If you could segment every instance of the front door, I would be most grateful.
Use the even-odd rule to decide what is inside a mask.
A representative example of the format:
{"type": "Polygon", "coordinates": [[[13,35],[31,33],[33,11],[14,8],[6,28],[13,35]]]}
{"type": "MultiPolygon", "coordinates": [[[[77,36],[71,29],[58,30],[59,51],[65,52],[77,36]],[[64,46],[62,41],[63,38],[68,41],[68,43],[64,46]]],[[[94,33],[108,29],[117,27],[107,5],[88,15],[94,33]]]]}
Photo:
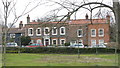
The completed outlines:
{"type": "Polygon", "coordinates": [[[48,46],[50,41],[48,40],[50,39],[45,39],[45,41],[44,41],[46,46],[48,46]]]}

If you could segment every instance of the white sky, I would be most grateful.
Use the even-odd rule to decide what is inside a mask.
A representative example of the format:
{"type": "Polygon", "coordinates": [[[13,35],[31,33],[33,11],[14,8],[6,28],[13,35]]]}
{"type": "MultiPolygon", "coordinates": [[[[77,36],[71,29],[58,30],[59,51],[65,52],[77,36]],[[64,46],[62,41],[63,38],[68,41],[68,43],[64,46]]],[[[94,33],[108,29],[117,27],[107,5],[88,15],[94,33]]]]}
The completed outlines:
{"type": "MultiPolygon", "coordinates": [[[[53,3],[48,2],[50,3],[44,4],[39,6],[31,12],[29,14],[31,21],[37,18],[40,18],[46,15],[46,13],[56,8],[60,7],[60,5],[56,4],[53,5],[53,3]]],[[[20,15],[23,11],[25,7],[28,3],[28,2],[32,1],[30,2],[33,2],[33,0],[16,0],[17,2],[16,7],[17,15],[20,15]]],[[[84,19],[85,17],[83,16],[87,15],[85,14],[90,12],[88,11],[87,11],[84,9],[80,9],[80,11],[81,12],[77,13],[77,18],[82,19],[80,18],[84,19]]],[[[14,25],[18,27],[19,22],[22,21],[23,21],[24,24],[26,24],[26,18],[28,14],[20,18],[16,24],[14,25]]],[[[30,4],[30,6],[28,6],[28,9],[33,8],[31,7],[35,6],[35,4],[39,1],[41,1],[41,3],[46,2],[43,0],[35,0],[35,2],[30,4]]],[[[112,4],[110,2],[112,1],[110,0],[103,0],[103,2],[103,3],[108,4],[112,4]]],[[[58,14],[63,14],[61,15],[67,14],[67,10],[63,10],[58,14]]],[[[13,20],[12,21],[13,18],[12,13],[8,20],[10,21],[8,22],[12,22],[13,20]]],[[[0,7],[1,5],[0,9],[1,9],[0,13],[3,13],[3,9],[2,11],[3,6],[1,6],[2,4],[0,0],[0,7]]],[[[96,2],[94,1],[98,1],[101,2],[102,0],[93,0],[92,1],[96,2]]],[[[81,2],[79,1],[84,1],[82,0],[75,0],[76,1],[81,2]]],[[[96,10],[92,13],[94,13],[98,10],[96,10]]],[[[75,18],[73,16],[70,18],[75,18]]],[[[69,1],[75,1],[73,0],[71,0],[69,1]]],[[[89,0],[87,1],[91,1],[92,0],[89,0]]],[[[53,0],[55,1],[57,0],[53,0]]],[[[28,11],[27,9],[26,11],[28,11]]]]}

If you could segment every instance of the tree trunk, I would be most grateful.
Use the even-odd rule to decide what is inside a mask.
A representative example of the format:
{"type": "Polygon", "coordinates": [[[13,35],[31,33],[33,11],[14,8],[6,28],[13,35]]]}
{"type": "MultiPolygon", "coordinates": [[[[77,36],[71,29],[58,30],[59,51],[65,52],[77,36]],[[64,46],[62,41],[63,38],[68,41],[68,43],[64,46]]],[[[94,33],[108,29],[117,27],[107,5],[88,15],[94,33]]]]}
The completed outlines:
{"type": "Polygon", "coordinates": [[[117,26],[116,26],[118,31],[116,32],[118,32],[117,35],[118,48],[120,48],[120,6],[119,2],[114,2],[113,5],[115,17],[116,22],[117,26]]]}
{"type": "MultiPolygon", "coordinates": [[[[115,18],[117,26],[116,25],[117,29],[117,45],[119,50],[120,48],[120,6],[119,2],[113,2],[113,6],[114,10],[115,18]]],[[[118,54],[118,64],[119,68],[120,68],[120,54],[118,54]]]]}

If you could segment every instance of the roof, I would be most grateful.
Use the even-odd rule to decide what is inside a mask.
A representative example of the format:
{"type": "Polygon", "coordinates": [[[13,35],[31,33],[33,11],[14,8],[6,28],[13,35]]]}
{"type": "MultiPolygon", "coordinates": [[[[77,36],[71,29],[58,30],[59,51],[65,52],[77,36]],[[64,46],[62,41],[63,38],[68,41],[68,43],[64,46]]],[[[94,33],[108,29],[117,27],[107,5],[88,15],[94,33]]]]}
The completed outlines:
{"type": "MultiPolygon", "coordinates": [[[[91,20],[89,19],[79,19],[75,20],[71,20],[68,22],[31,22],[27,24],[35,24],[48,23],[53,23],[57,24],[58,23],[62,23],[75,24],[90,24],[91,22],[91,20]]],[[[106,23],[106,19],[92,19],[92,22],[93,24],[98,23],[106,23]]]]}
{"type": "Polygon", "coordinates": [[[23,27],[22,29],[16,28],[10,28],[9,32],[7,33],[24,33],[25,31],[25,29],[23,27]]]}

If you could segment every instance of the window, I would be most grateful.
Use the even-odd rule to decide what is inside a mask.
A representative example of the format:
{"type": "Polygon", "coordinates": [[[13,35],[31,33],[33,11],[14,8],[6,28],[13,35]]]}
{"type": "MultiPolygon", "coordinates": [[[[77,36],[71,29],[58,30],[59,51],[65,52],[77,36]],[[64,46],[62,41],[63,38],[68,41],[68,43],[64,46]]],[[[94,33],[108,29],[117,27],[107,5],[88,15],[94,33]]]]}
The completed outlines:
{"type": "Polygon", "coordinates": [[[53,45],[57,45],[57,39],[52,39],[52,43],[53,45]]]}
{"type": "Polygon", "coordinates": [[[82,29],[78,29],[77,31],[77,35],[78,37],[82,37],[83,35],[83,30],[82,29]]]}
{"type": "Polygon", "coordinates": [[[40,38],[39,40],[38,38],[37,43],[42,43],[40,38]]]}
{"type": "Polygon", "coordinates": [[[91,40],[91,45],[96,45],[96,40],[91,40]]]}
{"type": "Polygon", "coordinates": [[[53,27],[52,31],[52,35],[57,35],[57,28],[55,27],[53,27]]]}
{"type": "Polygon", "coordinates": [[[41,28],[37,28],[36,31],[36,35],[39,36],[41,35],[41,28]]]}
{"type": "Polygon", "coordinates": [[[104,28],[103,30],[102,28],[98,30],[98,33],[100,37],[103,36],[104,36],[104,28]]]}
{"type": "Polygon", "coordinates": [[[71,40],[70,45],[73,45],[77,43],[76,41],[72,41],[71,40]]]}
{"type": "Polygon", "coordinates": [[[61,27],[60,30],[60,35],[65,35],[65,27],[61,27]]]}
{"type": "Polygon", "coordinates": [[[83,43],[83,40],[80,39],[78,43],[83,43]]]}
{"type": "Polygon", "coordinates": [[[10,34],[10,38],[15,38],[15,34],[10,34]]]}
{"type": "Polygon", "coordinates": [[[60,39],[60,44],[63,45],[65,44],[65,39],[60,39]]]}
{"type": "Polygon", "coordinates": [[[28,36],[33,36],[33,28],[29,28],[28,31],[28,36]]]}
{"type": "Polygon", "coordinates": [[[96,37],[96,29],[91,29],[91,37],[96,37]]]}
{"type": "Polygon", "coordinates": [[[32,39],[30,43],[34,43],[34,39],[33,41],[32,39]]]}
{"type": "Polygon", "coordinates": [[[99,44],[102,45],[100,44],[104,44],[104,40],[99,40],[99,44]]]}
{"type": "Polygon", "coordinates": [[[49,35],[50,33],[49,34],[49,29],[50,28],[46,27],[44,29],[44,35],[49,35]]]}

